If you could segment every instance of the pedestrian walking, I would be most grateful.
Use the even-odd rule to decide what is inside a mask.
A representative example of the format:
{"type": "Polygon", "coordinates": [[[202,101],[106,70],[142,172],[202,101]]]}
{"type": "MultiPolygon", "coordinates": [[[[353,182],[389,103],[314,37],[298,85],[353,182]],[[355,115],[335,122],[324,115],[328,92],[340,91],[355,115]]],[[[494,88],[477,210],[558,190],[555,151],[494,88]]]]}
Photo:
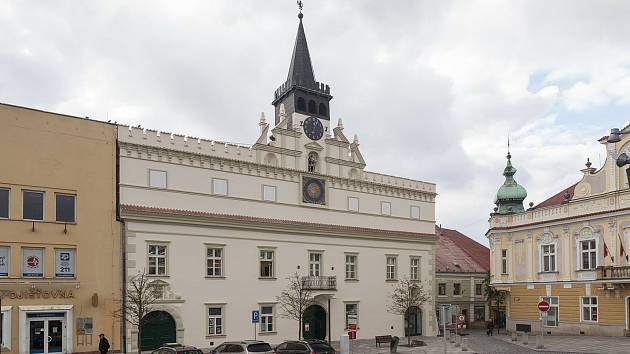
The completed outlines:
{"type": "Polygon", "coordinates": [[[487,323],[487,330],[486,332],[488,336],[493,336],[493,332],[494,324],[492,319],[490,319],[487,323]]]}
{"type": "Polygon", "coordinates": [[[103,333],[99,334],[99,352],[102,354],[107,354],[110,347],[110,345],[108,341],[105,337],[103,333]]]}

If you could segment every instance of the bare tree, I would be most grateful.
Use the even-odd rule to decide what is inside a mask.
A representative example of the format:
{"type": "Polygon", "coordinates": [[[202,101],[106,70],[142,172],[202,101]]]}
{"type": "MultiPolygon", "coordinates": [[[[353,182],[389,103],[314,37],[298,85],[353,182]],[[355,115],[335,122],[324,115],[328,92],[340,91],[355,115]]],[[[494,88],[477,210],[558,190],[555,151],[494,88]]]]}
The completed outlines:
{"type": "Polygon", "coordinates": [[[281,292],[280,296],[277,296],[276,299],[279,303],[283,311],[280,315],[280,317],[292,319],[298,321],[299,331],[298,339],[302,339],[302,321],[304,312],[313,302],[313,295],[311,290],[307,283],[303,281],[297,272],[286,278],[289,282],[286,289],[281,292]]]}
{"type": "Polygon", "coordinates": [[[127,284],[127,289],[124,300],[121,307],[115,312],[115,316],[135,326],[138,328],[137,339],[138,346],[137,353],[141,354],[141,331],[142,325],[146,324],[146,320],[145,316],[149,313],[155,310],[155,305],[158,300],[161,299],[160,288],[154,286],[144,270],[137,274],[130,279],[127,284]]]}
{"type": "MultiPolygon", "coordinates": [[[[411,307],[416,307],[420,308],[425,302],[430,301],[430,295],[424,290],[423,285],[418,281],[404,278],[393,285],[390,302],[387,307],[387,311],[390,313],[405,316],[411,307]]],[[[405,328],[405,335],[408,341],[408,345],[411,345],[411,337],[409,336],[409,332],[407,328],[405,328]]]]}

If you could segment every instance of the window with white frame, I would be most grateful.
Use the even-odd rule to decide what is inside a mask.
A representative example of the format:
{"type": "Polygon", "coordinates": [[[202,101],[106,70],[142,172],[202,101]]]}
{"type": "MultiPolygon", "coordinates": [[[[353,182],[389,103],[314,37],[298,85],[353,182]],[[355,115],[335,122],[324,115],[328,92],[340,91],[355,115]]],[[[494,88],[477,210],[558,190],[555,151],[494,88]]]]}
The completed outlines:
{"type": "Polygon", "coordinates": [[[263,185],[263,200],[266,201],[276,201],[276,191],[277,191],[275,186],[263,185]]]}
{"type": "Polygon", "coordinates": [[[226,179],[214,178],[212,180],[212,193],[216,195],[224,195],[224,196],[228,195],[228,182],[226,179]]]}
{"type": "Polygon", "coordinates": [[[0,277],[6,277],[9,275],[10,263],[10,247],[6,246],[0,246],[0,277]]]}
{"type": "Polygon", "coordinates": [[[391,203],[382,201],[381,204],[381,214],[390,216],[391,214],[391,203]]]}
{"type": "Polygon", "coordinates": [[[260,305],[260,331],[264,333],[274,332],[274,305],[271,304],[267,305],[260,305]]]}
{"type": "Polygon", "coordinates": [[[597,322],[598,320],[597,301],[597,297],[581,297],[582,317],[581,315],[582,321],[588,321],[597,322]]]}
{"type": "Polygon", "coordinates": [[[207,335],[224,335],[224,323],[223,319],[224,315],[224,311],[222,306],[212,305],[207,306],[208,324],[208,330],[207,335]]]}
{"type": "Polygon", "coordinates": [[[420,258],[418,257],[411,257],[410,260],[410,280],[412,280],[416,281],[420,280],[420,258]]]}
{"type": "Polygon", "coordinates": [[[345,279],[350,280],[356,280],[357,278],[357,255],[353,254],[346,254],[345,257],[345,279]]]}
{"type": "Polygon", "coordinates": [[[224,277],[223,266],[223,261],[224,253],[222,247],[214,247],[208,246],[206,250],[207,255],[206,256],[207,270],[206,277],[224,277]]]}
{"type": "Polygon", "coordinates": [[[149,172],[149,186],[155,188],[167,188],[167,173],[166,171],[154,170],[150,169],[149,172]]]}
{"type": "Polygon", "coordinates": [[[555,244],[549,244],[540,246],[541,254],[541,272],[556,272],[556,249],[555,244]]]}
{"type": "Polygon", "coordinates": [[[546,317],[543,317],[544,321],[544,326],[551,327],[557,327],[559,320],[559,297],[555,296],[551,296],[547,297],[542,297],[539,299],[546,301],[550,305],[549,309],[546,314],[546,317]]]}
{"type": "Polygon", "coordinates": [[[595,240],[586,240],[580,242],[580,247],[581,269],[584,270],[592,270],[596,268],[597,264],[597,246],[595,240]]]}
{"type": "Polygon", "coordinates": [[[418,206],[411,206],[410,209],[410,217],[413,219],[420,219],[420,207],[418,206]]]}
{"type": "Polygon", "coordinates": [[[446,296],[446,283],[439,283],[438,286],[438,295],[441,296],[446,296]]]}
{"type": "Polygon", "coordinates": [[[355,197],[348,197],[348,210],[351,211],[358,212],[359,210],[359,199],[355,197]]]}
{"type": "Polygon", "coordinates": [[[386,259],[386,280],[397,280],[397,256],[387,256],[386,259]]]}
{"type": "Polygon", "coordinates": [[[274,278],[274,250],[264,249],[259,250],[260,270],[260,278],[274,278]]]}
{"type": "Polygon", "coordinates": [[[0,218],[9,218],[9,189],[4,188],[0,188],[0,218]]]}
{"type": "Polygon", "coordinates": [[[501,270],[502,274],[507,274],[507,249],[502,249],[501,252],[501,270]]]}
{"type": "Polygon", "coordinates": [[[148,244],[148,275],[163,276],[167,274],[167,244],[148,244]]]}
{"type": "Polygon", "coordinates": [[[44,192],[34,191],[23,191],[23,200],[22,211],[23,219],[28,220],[35,220],[42,221],[44,218],[44,192]]]}
{"type": "Polygon", "coordinates": [[[358,326],[359,320],[359,308],[358,310],[359,304],[357,303],[346,303],[345,306],[345,328],[348,329],[351,324],[358,326]]]}
{"type": "Polygon", "coordinates": [[[321,273],[322,253],[316,252],[313,252],[309,253],[309,276],[318,277],[322,274],[321,273]]]}

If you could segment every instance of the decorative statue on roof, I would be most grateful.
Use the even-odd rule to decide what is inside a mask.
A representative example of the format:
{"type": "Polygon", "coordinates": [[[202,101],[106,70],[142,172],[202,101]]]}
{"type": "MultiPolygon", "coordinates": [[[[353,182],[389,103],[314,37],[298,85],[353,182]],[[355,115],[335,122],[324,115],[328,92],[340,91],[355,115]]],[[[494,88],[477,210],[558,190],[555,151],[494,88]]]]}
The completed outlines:
{"type": "Polygon", "coordinates": [[[499,214],[507,214],[523,212],[524,211],[523,202],[527,196],[526,189],[516,182],[513,177],[517,170],[511,165],[511,155],[508,150],[507,159],[507,164],[504,170],[503,174],[505,177],[505,183],[498,189],[495,200],[496,207],[494,209],[494,213],[499,214]]]}

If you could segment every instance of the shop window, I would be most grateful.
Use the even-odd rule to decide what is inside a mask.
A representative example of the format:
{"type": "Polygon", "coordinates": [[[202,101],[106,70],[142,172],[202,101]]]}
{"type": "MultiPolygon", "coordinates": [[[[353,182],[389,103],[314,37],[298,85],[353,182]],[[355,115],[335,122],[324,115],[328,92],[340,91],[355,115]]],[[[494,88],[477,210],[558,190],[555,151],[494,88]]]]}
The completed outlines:
{"type": "Polygon", "coordinates": [[[75,249],[55,249],[55,276],[63,278],[75,278],[75,249]]]}

